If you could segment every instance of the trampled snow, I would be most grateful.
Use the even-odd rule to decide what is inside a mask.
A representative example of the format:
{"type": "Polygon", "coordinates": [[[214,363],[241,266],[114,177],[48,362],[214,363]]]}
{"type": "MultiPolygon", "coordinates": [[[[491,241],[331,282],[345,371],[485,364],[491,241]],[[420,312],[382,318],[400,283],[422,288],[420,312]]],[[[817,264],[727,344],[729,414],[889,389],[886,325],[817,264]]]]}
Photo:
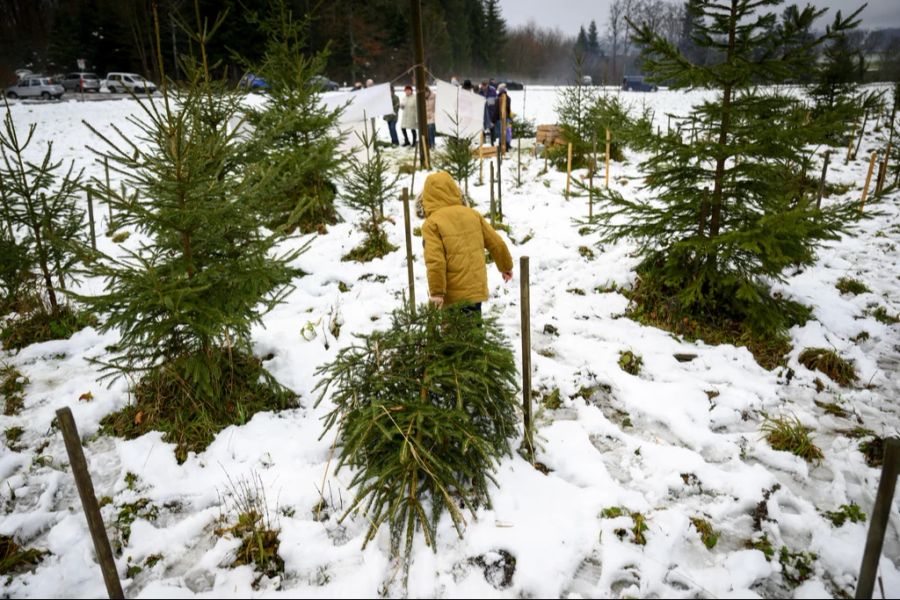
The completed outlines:
{"type": "MultiPolygon", "coordinates": [[[[120,507],[146,497],[158,510],[156,519],[137,518],[117,564],[128,597],[374,597],[380,594],[434,597],[818,597],[853,593],[869,523],[849,523],[837,528],[822,513],[855,502],[870,516],[881,471],[867,466],[855,440],[838,431],[863,426],[886,438],[898,432],[900,328],[877,321],[866,312],[878,304],[895,316],[900,310],[897,243],[900,232],[900,192],[867,205],[880,214],[853,227],[853,233],[823,247],[815,266],[788,275],[775,289],[813,308],[814,320],[789,332],[793,343],[787,369],[764,370],[745,348],[690,342],[623,317],[628,301],[612,288],[630,285],[637,262],[628,243],[599,246],[596,234],[580,235],[577,220],[587,217],[587,196],[564,197],[565,173],[545,169],[527,141],[522,146],[521,185],[517,185],[517,144],[503,161],[503,212],[512,235],[503,234],[515,258],[530,256],[534,390],[560,389],[561,408],[537,410],[538,460],[551,470],[545,475],[516,454],[499,464],[491,506],[469,516],[464,539],[459,539],[447,516],[440,522],[436,553],[418,536],[407,583],[390,559],[386,527],[364,551],[360,547],[369,523],[358,515],[336,522],[352,500],[351,472],[333,472],[332,432],[322,438],[322,416],[332,408],[327,399],[315,409],[316,370],[360,334],[386,327],[407,286],[403,250],[366,264],[339,261],[363,239],[355,224],[362,216],[341,205],[343,220],[325,235],[292,238],[284,246],[312,243],[295,265],[309,273],[253,333],[254,349],[277,379],[300,395],[302,408],[255,415],[248,423],[223,430],[208,449],[179,465],[159,432],[128,441],[97,435],[100,418],[129,402],[127,381],[102,381],[92,358],[101,357],[118,336],[85,329],[68,340],[48,342],[0,356],[28,376],[24,410],[17,417],[0,416],[0,428],[24,427],[20,451],[0,448],[0,533],[50,553],[34,571],[0,581],[0,594],[11,597],[98,597],[105,592],[60,435],[50,424],[58,407],[71,406],[82,435],[97,495],[112,500],[101,510],[111,536],[120,507]],[[279,527],[285,577],[258,582],[251,567],[229,568],[238,541],[214,534],[233,482],[259,477],[271,512],[279,527]],[[765,415],[795,416],[811,429],[826,458],[816,465],[770,447],[759,430],[765,415]],[[799,364],[798,353],[810,346],[833,348],[856,363],[862,384],[845,389],[799,364]],[[815,553],[809,579],[796,588],[784,579],[778,551],[815,553]],[[857,296],[841,295],[834,284],[843,275],[863,281],[871,291],[857,296]],[[705,518],[719,534],[716,546],[707,550],[690,519],[705,518]],[[640,375],[626,374],[616,363],[624,349],[643,357],[640,375]],[[503,560],[504,552],[516,559],[508,587],[490,566],[503,560]],[[634,544],[632,511],[646,517],[646,545],[634,544]],[[776,553],[771,559],[747,544],[760,539],[753,514],[776,553]],[[851,417],[829,415],[814,402],[839,403],[851,417]],[[315,507],[324,495],[326,519],[316,520],[315,507]],[[609,507],[622,507],[623,516],[601,516],[609,507]],[[675,353],[696,354],[691,362],[678,362],[675,353]],[[582,256],[581,246],[592,247],[596,258],[582,256]],[[125,484],[126,472],[139,476],[132,486],[125,484]],[[143,568],[125,577],[130,564],[143,568]],[[851,340],[865,330],[868,340],[851,340]]],[[[141,113],[134,100],[14,104],[9,108],[19,129],[37,123],[33,158],[52,140],[57,158],[74,161],[88,176],[104,178],[103,166],[84,146],[104,146],[81,121],[109,134],[114,124],[130,135],[136,130],[125,118],[141,113]]],[[[513,282],[506,284],[490,266],[488,311],[497,317],[520,359],[518,261],[513,282]]],[[[870,151],[883,148],[882,132],[867,134],[857,159],[846,165],[836,151],[828,180],[850,185],[843,198],[859,198],[870,151]]],[[[879,572],[886,597],[900,596],[900,504],[895,499],[879,572]]],[[[622,93],[625,101],[652,106],[659,128],[709,93],[622,93]]],[[[557,87],[510,93],[513,110],[543,123],[554,123],[557,87]]],[[[640,187],[639,155],[627,151],[625,163],[612,162],[611,184],[628,196],[640,187]]],[[[402,204],[386,205],[391,242],[403,249],[402,204]]],[[[426,297],[421,241],[414,237],[416,297],[426,297]]],[[[478,208],[487,213],[489,191],[476,174],[468,188],[478,208]]],[[[410,148],[384,150],[397,163],[413,161],[410,148]]],[[[99,249],[116,254],[120,247],[100,234],[99,249]]],[[[99,290],[103,282],[83,281],[83,291],[99,290]]],[[[413,193],[420,192],[425,174],[417,173],[413,193]]],[[[381,140],[388,133],[379,119],[381,140]]]]}

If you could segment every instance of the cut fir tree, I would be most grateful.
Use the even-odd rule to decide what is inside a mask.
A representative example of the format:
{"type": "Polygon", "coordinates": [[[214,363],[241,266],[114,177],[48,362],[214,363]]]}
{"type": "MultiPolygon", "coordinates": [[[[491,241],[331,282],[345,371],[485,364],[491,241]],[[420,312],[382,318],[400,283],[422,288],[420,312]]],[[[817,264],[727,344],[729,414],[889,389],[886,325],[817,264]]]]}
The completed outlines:
{"type": "Polygon", "coordinates": [[[638,268],[638,281],[632,293],[632,314],[646,321],[714,343],[724,341],[747,345],[764,366],[774,366],[785,352],[784,329],[808,315],[806,308],[772,294],[768,286],[790,266],[810,264],[821,241],[835,238],[859,213],[848,204],[832,204],[819,210],[803,176],[809,160],[804,148],[820,132],[809,123],[803,102],[777,91],[762,91],[756,85],[782,82],[802,66],[812,47],[854,25],[855,15],[835,22],[822,37],[810,38],[806,35],[812,22],[824,12],[811,9],[786,11],[783,22],[764,10],[779,5],[781,0],[692,0],[689,10],[694,20],[694,41],[717,58],[704,66],[695,65],[673,45],[646,26],[633,26],[636,43],[643,47],[644,67],[657,81],[668,81],[673,88],[701,87],[719,90],[716,98],[693,107],[691,116],[703,129],[693,144],[677,132],[653,138],[651,157],[642,164],[651,201],[630,200],[614,190],[604,194],[607,206],[593,222],[608,240],[633,238],[643,259],[638,268]]]}
{"type": "Polygon", "coordinates": [[[350,486],[356,488],[355,500],[344,516],[361,510],[371,524],[363,544],[372,540],[384,522],[389,524],[392,556],[404,558],[408,567],[415,530],[422,528],[426,543],[436,551],[436,525],[446,509],[460,536],[465,522],[460,508],[474,509],[489,503],[488,486],[493,468],[501,457],[510,453],[509,439],[516,430],[516,368],[513,352],[493,318],[485,318],[479,327],[475,317],[458,309],[440,310],[421,305],[414,313],[403,309],[394,312],[390,329],[359,337],[359,343],[341,350],[333,362],[320,368],[322,400],[328,391],[335,407],[326,417],[326,429],[336,428],[342,451],[338,469],[345,465],[356,469],[350,486]]]}
{"type": "Polygon", "coordinates": [[[31,125],[24,137],[15,127],[8,104],[0,136],[0,209],[3,219],[0,246],[3,254],[0,258],[0,285],[3,295],[0,305],[4,312],[14,310],[20,315],[0,330],[0,341],[6,349],[19,349],[29,344],[68,337],[93,321],[89,316],[79,313],[67,302],[64,295],[72,280],[75,266],[81,258],[77,249],[79,242],[84,242],[83,216],[76,206],[77,195],[81,189],[81,172],[75,172],[72,163],[64,170],[61,162],[54,162],[52,143],[48,143],[42,158],[38,162],[27,158],[37,125],[31,125]]]}
{"type": "Polygon", "coordinates": [[[190,451],[202,451],[222,427],[246,421],[254,412],[293,406],[295,396],[276,382],[251,353],[249,328],[288,293],[295,271],[288,265],[303,249],[276,255],[277,234],[263,234],[254,205],[267,195],[268,165],[260,164],[234,168],[242,149],[241,126],[241,99],[223,82],[212,80],[206,58],[207,27],[199,25],[193,41],[201,56],[182,61],[187,83],[178,91],[163,85],[161,100],[137,99],[143,115],[132,119],[140,134],[115,141],[90,128],[108,144],[104,156],[123,177],[127,187],[139,192],[138,199],[95,182],[116,212],[120,224],[133,227],[147,238],[139,248],[120,257],[99,256],[86,267],[90,275],[106,279],[105,293],[81,299],[107,318],[101,329],[121,332],[116,354],[103,362],[108,370],[133,380],[134,404],[102,420],[105,430],[132,438],[153,429],[165,432],[164,439],[176,444],[176,456],[182,462],[190,451]]]}

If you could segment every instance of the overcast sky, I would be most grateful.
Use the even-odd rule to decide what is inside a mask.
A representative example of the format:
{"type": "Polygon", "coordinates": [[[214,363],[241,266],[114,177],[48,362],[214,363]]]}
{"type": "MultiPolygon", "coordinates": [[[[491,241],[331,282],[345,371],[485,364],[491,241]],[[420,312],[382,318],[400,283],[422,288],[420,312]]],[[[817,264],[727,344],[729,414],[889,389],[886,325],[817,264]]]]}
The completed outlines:
{"type": "MultiPolygon", "coordinates": [[[[544,27],[558,28],[568,35],[576,35],[581,25],[587,26],[592,19],[596,20],[601,35],[605,33],[605,26],[610,0],[499,0],[506,20],[511,27],[523,25],[531,20],[544,27]]],[[[872,29],[900,27],[900,0],[868,0],[867,7],[862,14],[862,27],[872,29]]],[[[778,8],[779,13],[783,6],[794,3],[802,6],[809,3],[817,7],[829,8],[829,12],[820,20],[823,30],[826,18],[830,23],[835,9],[841,9],[845,14],[861,6],[865,2],[848,0],[807,0],[805,1],[787,1],[778,8]]]]}

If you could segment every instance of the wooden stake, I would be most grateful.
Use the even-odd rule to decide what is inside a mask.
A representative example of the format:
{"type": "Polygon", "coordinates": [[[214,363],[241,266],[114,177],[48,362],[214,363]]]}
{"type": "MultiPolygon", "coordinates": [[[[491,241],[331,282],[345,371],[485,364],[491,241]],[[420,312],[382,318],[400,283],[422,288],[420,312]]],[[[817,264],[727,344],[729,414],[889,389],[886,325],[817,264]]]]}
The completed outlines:
{"type": "Polygon", "coordinates": [[[111,189],[110,182],[110,177],[108,157],[104,157],[105,178],[106,182],[106,187],[107,201],[109,212],[109,216],[108,229],[112,229],[113,213],[113,209],[110,200],[111,189]]]}
{"type": "Polygon", "coordinates": [[[517,140],[517,187],[521,187],[521,139],[520,136],[517,140]]]}
{"type": "Polygon", "coordinates": [[[101,515],[79,436],[70,408],[66,407],[56,411],[57,420],[64,439],[69,459],[82,505],[88,524],[94,547],[108,593],[109,599],[123,599],[124,595],[109,542],[101,515]]]}
{"type": "Polygon", "coordinates": [[[857,142],[856,147],[853,153],[852,159],[855,160],[859,151],[862,139],[864,138],[866,126],[869,114],[867,110],[864,114],[864,120],[861,129],[857,138],[857,142]]]}
{"type": "Polygon", "coordinates": [[[900,439],[896,438],[885,439],[882,473],[873,509],[863,557],[860,569],[855,599],[872,598],[874,585],[886,530],[892,510],[892,500],[894,495],[897,478],[900,473],[900,439]]]}
{"type": "Polygon", "coordinates": [[[500,104],[501,126],[499,150],[501,153],[505,153],[507,148],[506,141],[506,131],[507,113],[508,95],[500,95],[500,104]]]}
{"type": "Polygon", "coordinates": [[[500,223],[503,221],[502,189],[502,157],[503,153],[498,148],[497,157],[497,170],[496,174],[497,194],[497,219],[500,223]]]}
{"type": "Polygon", "coordinates": [[[609,130],[607,127],[606,132],[606,145],[605,168],[605,186],[608,190],[609,184],[610,162],[611,139],[611,135],[609,130]]]}
{"type": "Polygon", "coordinates": [[[858,129],[856,125],[854,125],[854,128],[851,134],[848,146],[847,153],[845,160],[845,165],[849,163],[851,156],[856,134],[858,129]]]}
{"type": "Polygon", "coordinates": [[[820,208],[826,182],[827,171],[829,164],[831,154],[831,150],[827,150],[824,156],[823,167],[817,194],[817,209],[820,208]]]}
{"type": "Polygon", "coordinates": [[[494,182],[495,178],[494,173],[494,164],[492,161],[490,164],[490,213],[491,227],[495,226],[495,214],[496,212],[495,207],[494,182]]]}
{"type": "Polygon", "coordinates": [[[96,240],[95,223],[93,203],[93,193],[91,188],[87,188],[87,196],[88,212],[90,231],[92,249],[96,251],[96,240]]]}
{"type": "Polygon", "coordinates": [[[479,148],[479,157],[480,161],[479,168],[479,185],[483,185],[483,174],[484,152],[484,147],[485,137],[483,129],[481,135],[481,140],[479,148]]]}
{"type": "Polygon", "coordinates": [[[876,188],[875,193],[879,195],[882,191],[887,174],[888,163],[892,146],[891,142],[889,141],[886,148],[884,159],[881,163],[879,169],[878,176],[876,180],[876,188]]]}
{"type": "Polygon", "coordinates": [[[409,204],[409,191],[405,186],[402,190],[402,198],[403,206],[406,244],[407,266],[409,294],[410,312],[415,317],[416,306],[415,295],[415,286],[413,265],[412,238],[411,220],[409,204]]]}
{"type": "Polygon", "coordinates": [[[570,193],[571,172],[572,168],[572,161],[573,147],[571,141],[568,145],[567,172],[566,185],[565,196],[568,201],[570,193]]]}
{"type": "Polygon", "coordinates": [[[860,212],[863,212],[864,207],[875,164],[877,156],[877,152],[872,152],[872,153],[864,187],[862,192],[860,208],[860,212]]]}
{"type": "Polygon", "coordinates": [[[530,312],[529,256],[521,256],[520,261],[520,295],[521,317],[523,399],[524,433],[524,442],[526,451],[531,459],[534,460],[534,452],[532,434],[531,372],[530,312]]]}
{"type": "MultiPolygon", "coordinates": [[[[424,91],[426,86],[425,65],[425,51],[422,19],[421,0],[410,0],[410,22],[413,32],[413,46],[415,54],[414,70],[417,104],[417,119],[420,138],[427,136],[427,117],[426,102],[424,91]]],[[[427,142],[420,147],[420,163],[428,168],[430,163],[426,155],[427,149],[427,142]]]]}
{"type": "Polygon", "coordinates": [[[592,159],[589,171],[589,219],[591,219],[593,215],[594,174],[597,161],[597,152],[596,131],[592,135],[592,159]]]}

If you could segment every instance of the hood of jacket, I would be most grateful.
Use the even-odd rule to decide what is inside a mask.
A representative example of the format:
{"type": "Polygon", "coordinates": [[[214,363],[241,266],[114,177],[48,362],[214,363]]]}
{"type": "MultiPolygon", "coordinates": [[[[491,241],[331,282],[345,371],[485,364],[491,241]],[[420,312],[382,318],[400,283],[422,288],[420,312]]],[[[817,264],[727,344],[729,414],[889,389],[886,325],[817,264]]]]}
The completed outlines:
{"type": "Polygon", "coordinates": [[[447,172],[441,171],[430,175],[426,180],[422,195],[422,201],[424,210],[426,217],[430,217],[433,213],[442,208],[459,205],[463,205],[461,190],[451,176],[447,172]]]}

